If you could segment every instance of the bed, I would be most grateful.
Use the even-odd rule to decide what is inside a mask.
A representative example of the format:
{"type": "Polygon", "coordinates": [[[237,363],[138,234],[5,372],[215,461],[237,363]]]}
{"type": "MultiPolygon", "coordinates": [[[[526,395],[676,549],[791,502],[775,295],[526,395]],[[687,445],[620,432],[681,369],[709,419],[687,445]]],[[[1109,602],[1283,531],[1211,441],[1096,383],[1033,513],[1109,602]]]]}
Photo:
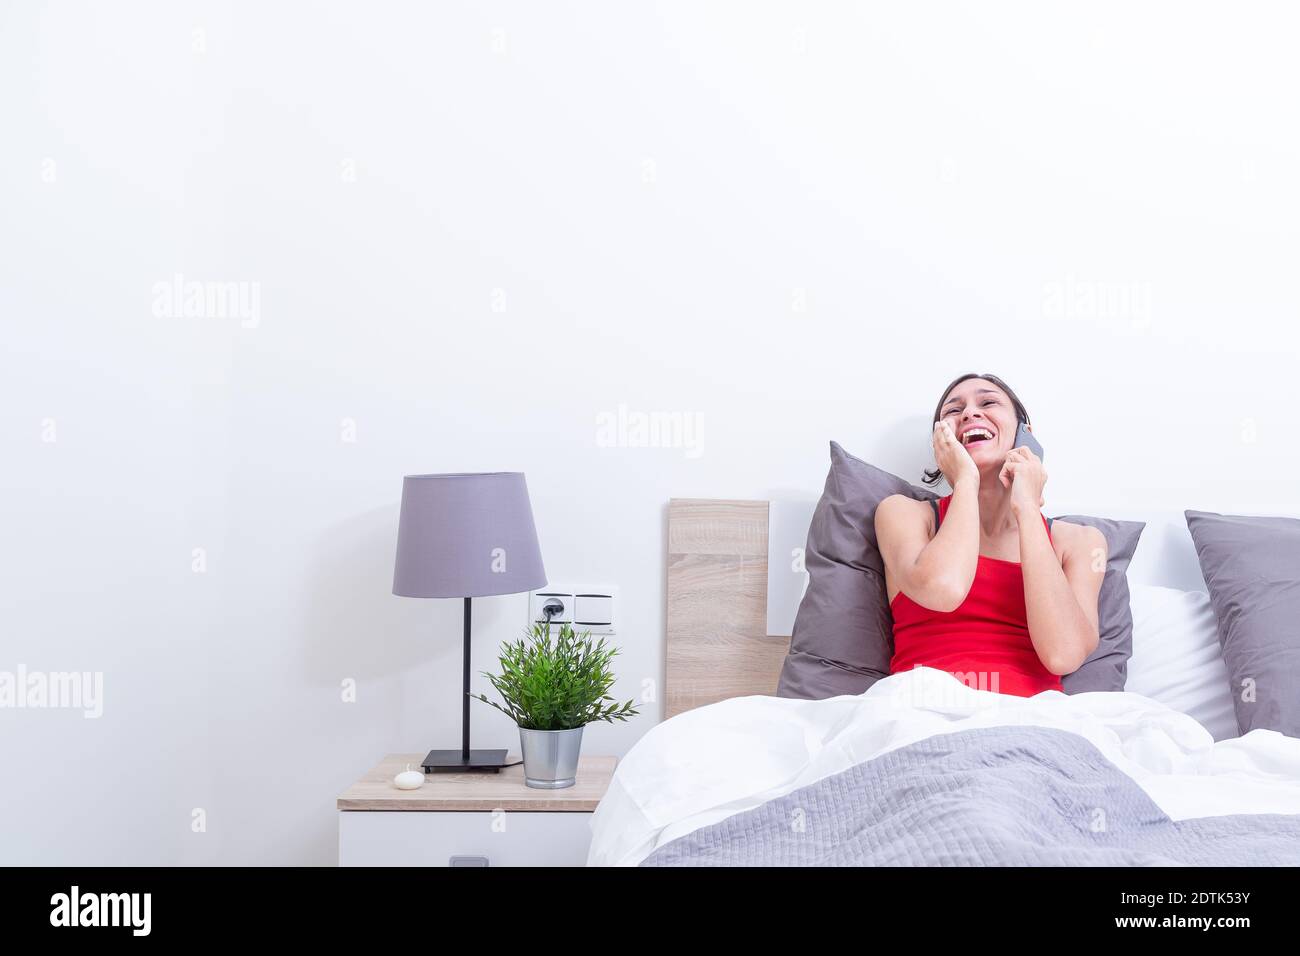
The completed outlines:
{"type": "Polygon", "coordinates": [[[1007,696],[969,687],[943,672],[924,667],[880,680],[862,694],[801,701],[772,696],[789,642],[787,626],[798,589],[783,572],[790,553],[797,570],[798,511],[763,501],[673,499],[668,509],[665,717],[622,758],[607,794],[595,811],[589,864],[633,866],[789,865],[1300,865],[1300,739],[1262,728],[1236,737],[1221,693],[1188,694],[1190,658],[1203,653],[1195,681],[1213,686],[1213,648],[1179,646],[1161,668],[1140,662],[1140,650],[1204,627],[1205,608],[1195,593],[1196,555],[1186,555],[1173,518],[1154,523],[1130,575],[1134,590],[1134,666],[1125,692],[1007,696]]]}

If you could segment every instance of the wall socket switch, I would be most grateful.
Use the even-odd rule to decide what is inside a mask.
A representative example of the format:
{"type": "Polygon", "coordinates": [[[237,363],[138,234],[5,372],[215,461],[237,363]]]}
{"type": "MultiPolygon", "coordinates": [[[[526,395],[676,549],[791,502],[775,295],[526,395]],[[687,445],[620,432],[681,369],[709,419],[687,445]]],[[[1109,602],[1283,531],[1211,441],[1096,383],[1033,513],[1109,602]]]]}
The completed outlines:
{"type": "Polygon", "coordinates": [[[559,604],[557,612],[551,615],[550,621],[555,624],[570,623],[578,633],[590,631],[593,635],[609,635],[615,633],[615,607],[618,589],[602,586],[586,586],[576,587],[552,585],[529,594],[529,624],[544,622],[548,619],[544,609],[550,604],[559,604]]]}

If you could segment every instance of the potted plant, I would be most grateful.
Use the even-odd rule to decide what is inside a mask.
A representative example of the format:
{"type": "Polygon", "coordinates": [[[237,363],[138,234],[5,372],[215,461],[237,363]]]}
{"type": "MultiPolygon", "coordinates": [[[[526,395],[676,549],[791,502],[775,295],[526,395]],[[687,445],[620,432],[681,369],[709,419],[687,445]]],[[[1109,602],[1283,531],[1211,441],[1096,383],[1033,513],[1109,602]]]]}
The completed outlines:
{"type": "Polygon", "coordinates": [[[471,695],[507,714],[519,728],[526,786],[560,790],[574,785],[584,725],[596,721],[622,721],[638,713],[630,700],[618,705],[608,693],[615,679],[609,664],[619,649],[606,646],[603,638],[594,644],[589,631],[579,636],[568,623],[561,625],[558,636],[553,642],[549,622],[534,624],[521,639],[503,644],[499,655],[500,675],[483,672],[503,699],[504,707],[481,694],[471,695]]]}

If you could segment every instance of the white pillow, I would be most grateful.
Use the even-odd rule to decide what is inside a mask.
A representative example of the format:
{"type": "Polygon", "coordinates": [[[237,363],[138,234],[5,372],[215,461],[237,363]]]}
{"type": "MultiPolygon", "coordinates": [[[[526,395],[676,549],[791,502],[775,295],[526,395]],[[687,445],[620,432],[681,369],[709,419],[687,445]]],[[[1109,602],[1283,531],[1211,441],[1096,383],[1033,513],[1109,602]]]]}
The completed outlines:
{"type": "Polygon", "coordinates": [[[1240,736],[1231,697],[1230,680],[1219,643],[1216,618],[1207,593],[1149,585],[1136,585],[1131,588],[1131,606],[1133,618],[1133,652],[1128,665],[1125,690],[1143,695],[1191,716],[1209,731],[1216,741],[1240,736]]]}

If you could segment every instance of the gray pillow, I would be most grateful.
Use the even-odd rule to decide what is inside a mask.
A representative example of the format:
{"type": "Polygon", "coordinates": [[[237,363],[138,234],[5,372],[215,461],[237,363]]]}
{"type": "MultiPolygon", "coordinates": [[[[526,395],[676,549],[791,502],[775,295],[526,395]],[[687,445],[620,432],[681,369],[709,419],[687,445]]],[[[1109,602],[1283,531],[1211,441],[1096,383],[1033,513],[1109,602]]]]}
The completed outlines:
{"type": "MultiPolygon", "coordinates": [[[[796,615],[791,643],[777,688],[777,696],[810,699],[861,693],[888,674],[893,651],[892,616],[888,606],[883,564],[874,532],[874,512],[881,499],[900,493],[921,501],[939,498],[936,494],[856,458],[831,441],[831,464],[823,495],[814,512],[805,549],[805,566],[811,578],[796,615]]],[[[1074,673],[1061,679],[1066,693],[1100,690],[1122,690],[1132,645],[1132,622],[1126,573],[1144,524],[1071,515],[1062,519],[1098,527],[1108,539],[1108,564],[1099,599],[1100,642],[1097,651],[1074,673]]]]}
{"type": "Polygon", "coordinates": [[[888,676],[892,649],[892,616],[887,604],[883,565],[874,530],[874,513],[879,502],[896,492],[920,500],[935,499],[939,496],[852,456],[834,442],[830,443],[831,467],[811,521],[803,559],[810,581],[795,616],[790,650],[783,665],[776,696],[812,699],[862,693],[878,679],[888,676]]]}
{"type": "Polygon", "coordinates": [[[1227,515],[1188,510],[1184,512],[1218,623],[1218,635],[1229,676],[1238,726],[1243,735],[1254,729],[1270,729],[1292,737],[1300,737],[1300,519],[1227,515]]]}

